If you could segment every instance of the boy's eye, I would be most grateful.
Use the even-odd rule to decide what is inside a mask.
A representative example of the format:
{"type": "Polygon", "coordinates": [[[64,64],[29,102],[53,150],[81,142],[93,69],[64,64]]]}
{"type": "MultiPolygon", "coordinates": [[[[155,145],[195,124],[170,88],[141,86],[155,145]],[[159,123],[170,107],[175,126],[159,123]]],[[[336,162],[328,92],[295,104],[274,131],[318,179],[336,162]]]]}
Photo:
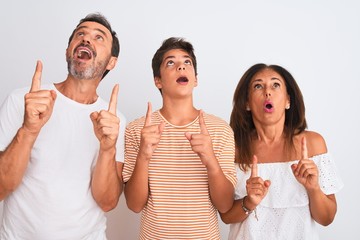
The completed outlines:
{"type": "Polygon", "coordinates": [[[175,63],[171,60],[167,62],[166,65],[169,66],[173,66],[174,64],[175,63]]]}
{"type": "Polygon", "coordinates": [[[193,65],[192,64],[191,60],[185,60],[185,64],[189,65],[193,65]]]}

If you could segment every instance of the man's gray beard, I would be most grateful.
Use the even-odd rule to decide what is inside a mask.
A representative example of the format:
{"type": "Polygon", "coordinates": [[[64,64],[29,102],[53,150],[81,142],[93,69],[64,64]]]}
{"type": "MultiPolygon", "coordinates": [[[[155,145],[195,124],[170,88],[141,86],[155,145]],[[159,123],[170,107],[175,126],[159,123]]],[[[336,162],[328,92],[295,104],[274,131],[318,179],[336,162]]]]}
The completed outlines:
{"type": "Polygon", "coordinates": [[[90,66],[85,69],[81,70],[77,70],[76,65],[78,64],[75,60],[71,59],[67,59],[68,69],[69,74],[78,79],[88,79],[101,78],[105,70],[105,66],[106,64],[104,62],[100,62],[95,66],[94,67],[94,63],[90,66]]]}

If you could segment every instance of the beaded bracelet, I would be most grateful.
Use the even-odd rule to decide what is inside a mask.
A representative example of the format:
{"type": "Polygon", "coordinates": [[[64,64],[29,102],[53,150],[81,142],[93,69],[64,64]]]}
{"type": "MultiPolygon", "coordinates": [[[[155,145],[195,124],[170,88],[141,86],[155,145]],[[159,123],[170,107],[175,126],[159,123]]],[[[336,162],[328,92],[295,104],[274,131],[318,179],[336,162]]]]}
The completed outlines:
{"type": "Polygon", "coordinates": [[[257,215],[256,208],[253,210],[249,210],[244,204],[245,198],[248,196],[244,196],[244,197],[241,202],[241,206],[244,211],[246,215],[250,215],[253,211],[254,213],[254,215],[257,221],[258,221],[258,217],[257,215]]]}

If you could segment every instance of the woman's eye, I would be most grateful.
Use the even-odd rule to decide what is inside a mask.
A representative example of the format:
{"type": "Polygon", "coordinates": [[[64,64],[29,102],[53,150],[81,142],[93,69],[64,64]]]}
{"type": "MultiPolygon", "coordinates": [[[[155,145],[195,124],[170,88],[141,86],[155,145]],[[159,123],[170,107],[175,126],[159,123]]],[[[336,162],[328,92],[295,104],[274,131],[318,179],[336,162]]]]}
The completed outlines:
{"type": "Polygon", "coordinates": [[[255,84],[254,87],[254,89],[262,89],[262,85],[260,84],[255,84]]]}
{"type": "Polygon", "coordinates": [[[278,83],[274,83],[273,86],[273,88],[279,88],[280,86],[280,84],[278,83]]]}

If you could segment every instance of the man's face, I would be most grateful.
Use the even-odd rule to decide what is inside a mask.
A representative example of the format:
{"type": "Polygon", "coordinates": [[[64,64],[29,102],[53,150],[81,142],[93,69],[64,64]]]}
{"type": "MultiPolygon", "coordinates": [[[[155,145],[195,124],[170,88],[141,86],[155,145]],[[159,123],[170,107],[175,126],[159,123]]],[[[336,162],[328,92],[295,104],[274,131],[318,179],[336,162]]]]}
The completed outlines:
{"type": "Polygon", "coordinates": [[[78,26],[74,33],[73,37],[66,51],[66,61],[67,59],[69,73],[76,78],[81,79],[88,79],[101,78],[105,70],[111,70],[115,65],[117,58],[111,56],[112,41],[113,41],[110,31],[104,26],[95,22],[84,22],[78,26]]]}

